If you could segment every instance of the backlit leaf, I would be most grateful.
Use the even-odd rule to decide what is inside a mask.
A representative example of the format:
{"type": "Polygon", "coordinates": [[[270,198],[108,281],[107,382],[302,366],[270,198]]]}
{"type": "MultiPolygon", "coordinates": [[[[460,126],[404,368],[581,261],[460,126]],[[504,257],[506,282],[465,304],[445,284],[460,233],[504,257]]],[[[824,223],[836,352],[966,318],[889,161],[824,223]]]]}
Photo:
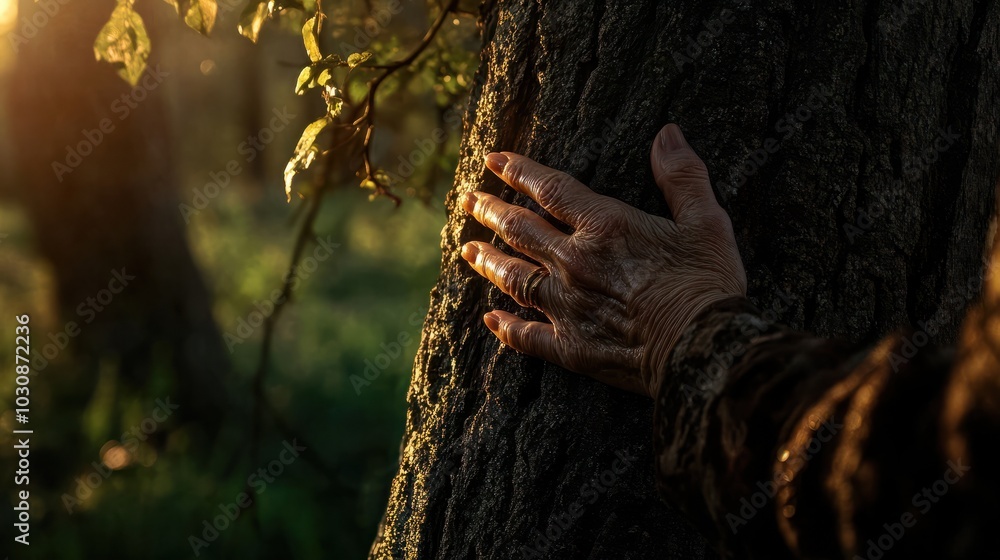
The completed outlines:
{"type": "Polygon", "coordinates": [[[326,116],[306,126],[296,146],[293,156],[289,161],[284,172],[285,189],[287,198],[291,200],[292,183],[296,174],[309,168],[318,156],[320,152],[315,143],[318,136],[330,122],[326,116]]]}
{"type": "Polygon", "coordinates": [[[100,30],[94,44],[95,59],[105,61],[119,67],[118,74],[134,87],[145,70],[151,49],[150,40],[141,17],[134,11],[131,0],[120,0],[106,25],[100,30]]]}
{"type": "Polygon", "coordinates": [[[307,20],[302,29],[302,33],[305,49],[309,57],[312,62],[317,62],[323,58],[319,46],[319,35],[321,28],[321,16],[317,15],[307,20]]]}
{"type": "Polygon", "coordinates": [[[320,86],[325,86],[330,83],[333,78],[333,73],[329,68],[325,68],[316,79],[316,84],[320,86]]]}
{"type": "Polygon", "coordinates": [[[368,60],[372,57],[372,53],[368,52],[362,52],[360,53],[354,53],[349,56],[347,61],[350,68],[352,69],[362,64],[368,60]]]}
{"type": "Polygon", "coordinates": [[[218,10],[217,0],[164,0],[168,3],[172,5],[188,26],[204,35],[209,35],[214,27],[218,10]]]}
{"type": "Polygon", "coordinates": [[[258,41],[261,28],[264,22],[273,14],[274,8],[274,4],[273,0],[250,0],[240,17],[240,21],[238,25],[238,29],[241,34],[255,43],[258,41]]]}
{"type": "Polygon", "coordinates": [[[300,95],[304,94],[306,90],[313,86],[313,74],[315,70],[314,67],[308,66],[303,68],[297,80],[295,90],[296,94],[300,95]]]}

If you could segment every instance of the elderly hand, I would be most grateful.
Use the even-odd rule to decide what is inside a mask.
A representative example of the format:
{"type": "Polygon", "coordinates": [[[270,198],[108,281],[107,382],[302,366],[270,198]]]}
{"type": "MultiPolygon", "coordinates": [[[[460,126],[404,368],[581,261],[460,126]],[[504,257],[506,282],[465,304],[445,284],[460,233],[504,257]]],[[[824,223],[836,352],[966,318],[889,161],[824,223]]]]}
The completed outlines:
{"type": "Polygon", "coordinates": [[[654,176],[673,214],[673,220],[645,213],[614,198],[599,195],[571,177],[513,153],[493,153],[487,156],[487,166],[510,186],[531,198],[574,231],[567,236],[539,215],[484,192],[468,193],[462,201],[464,208],[516,250],[535,260],[539,265],[504,253],[485,242],[466,243],[462,255],[476,270],[522,306],[540,309],[552,323],[528,321],[499,309],[485,314],[485,324],[501,341],[515,349],[620,388],[655,397],[668,355],[680,336],[700,310],[717,300],[746,293],[746,278],[728,216],[715,200],[706,166],[687,143],[676,124],[663,127],[653,144],[651,159],[654,176]]]}

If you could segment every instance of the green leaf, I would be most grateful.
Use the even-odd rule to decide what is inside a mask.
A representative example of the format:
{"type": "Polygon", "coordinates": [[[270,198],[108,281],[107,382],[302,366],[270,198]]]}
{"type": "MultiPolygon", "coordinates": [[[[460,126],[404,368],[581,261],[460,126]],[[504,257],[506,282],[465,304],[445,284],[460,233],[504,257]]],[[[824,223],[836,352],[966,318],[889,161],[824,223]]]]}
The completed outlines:
{"type": "Polygon", "coordinates": [[[185,23],[193,29],[206,36],[210,34],[215,25],[218,9],[216,0],[194,0],[185,17],[185,23]]]}
{"type": "Polygon", "coordinates": [[[330,68],[324,68],[316,79],[316,84],[320,86],[325,86],[330,83],[333,79],[333,74],[330,68]]]}
{"type": "Polygon", "coordinates": [[[106,25],[100,30],[94,44],[95,59],[105,61],[119,67],[118,74],[134,87],[145,70],[151,49],[150,40],[141,17],[134,11],[131,0],[120,0],[106,25]]]}
{"type": "Polygon", "coordinates": [[[318,62],[323,58],[319,46],[319,34],[321,30],[321,20],[322,16],[318,14],[306,21],[302,29],[302,33],[305,49],[309,57],[312,62],[318,62]]]}
{"type": "Polygon", "coordinates": [[[296,83],[295,92],[298,95],[303,95],[307,89],[314,87],[313,75],[315,68],[311,66],[307,66],[301,71],[296,83]]]}
{"type": "Polygon", "coordinates": [[[349,56],[347,61],[349,68],[353,69],[354,68],[362,64],[368,60],[372,57],[372,53],[368,52],[363,52],[359,53],[354,53],[349,56]]]}
{"type": "Polygon", "coordinates": [[[241,34],[255,43],[258,41],[261,28],[264,22],[272,16],[274,3],[269,0],[251,0],[241,14],[238,29],[241,34]]]}
{"type": "Polygon", "coordinates": [[[318,156],[320,152],[315,143],[318,136],[330,122],[325,116],[306,127],[296,146],[293,156],[289,161],[284,172],[285,190],[287,198],[290,202],[292,183],[295,175],[309,168],[318,156]]]}
{"type": "Polygon", "coordinates": [[[215,24],[218,10],[217,0],[165,0],[167,3],[172,5],[188,26],[202,34],[208,36],[211,32],[215,24]]]}
{"type": "Polygon", "coordinates": [[[327,95],[325,96],[329,118],[335,118],[340,115],[343,109],[344,102],[340,96],[343,92],[332,86],[325,87],[327,95]]]}

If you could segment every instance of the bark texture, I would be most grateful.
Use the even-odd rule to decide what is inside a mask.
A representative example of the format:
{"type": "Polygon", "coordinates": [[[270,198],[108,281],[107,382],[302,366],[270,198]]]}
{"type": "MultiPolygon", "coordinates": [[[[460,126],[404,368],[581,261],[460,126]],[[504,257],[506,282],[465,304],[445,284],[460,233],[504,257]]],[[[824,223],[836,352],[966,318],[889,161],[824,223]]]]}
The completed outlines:
{"type": "Polygon", "coordinates": [[[654,135],[666,122],[677,122],[710,168],[720,202],[731,213],[749,280],[749,296],[764,310],[789,308],[777,316],[792,327],[855,341],[872,341],[899,326],[934,319],[941,325],[938,342],[951,342],[966,306],[977,295],[998,174],[998,2],[992,1],[875,2],[708,1],[538,2],[519,0],[483,4],[483,58],[471,99],[454,191],[448,198],[449,221],[443,233],[442,277],[434,290],[410,389],[407,428],[385,518],[370,558],[711,558],[710,545],[655,494],[651,461],[651,402],[609,388],[501,346],[481,323],[482,314],[495,307],[518,312],[513,302],[470,270],[458,254],[464,241],[493,239],[456,205],[458,195],[475,188],[517,199],[481,165],[487,152],[508,149],[569,172],[596,190],[656,214],[669,215],[650,173],[649,150],[654,135]],[[620,452],[639,458],[622,472],[608,477],[620,452]]]}

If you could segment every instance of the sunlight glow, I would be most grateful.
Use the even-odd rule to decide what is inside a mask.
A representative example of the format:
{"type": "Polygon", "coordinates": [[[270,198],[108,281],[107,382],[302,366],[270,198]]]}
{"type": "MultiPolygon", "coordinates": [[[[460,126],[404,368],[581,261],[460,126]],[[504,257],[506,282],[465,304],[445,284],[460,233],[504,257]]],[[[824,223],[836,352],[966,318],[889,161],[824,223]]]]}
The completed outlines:
{"type": "Polygon", "coordinates": [[[17,17],[17,0],[0,0],[0,33],[5,33],[12,28],[17,17]]]}
{"type": "Polygon", "coordinates": [[[118,441],[113,440],[106,443],[101,449],[100,454],[102,462],[109,468],[113,470],[119,470],[129,465],[132,460],[131,455],[127,449],[121,445],[118,441]]]}

